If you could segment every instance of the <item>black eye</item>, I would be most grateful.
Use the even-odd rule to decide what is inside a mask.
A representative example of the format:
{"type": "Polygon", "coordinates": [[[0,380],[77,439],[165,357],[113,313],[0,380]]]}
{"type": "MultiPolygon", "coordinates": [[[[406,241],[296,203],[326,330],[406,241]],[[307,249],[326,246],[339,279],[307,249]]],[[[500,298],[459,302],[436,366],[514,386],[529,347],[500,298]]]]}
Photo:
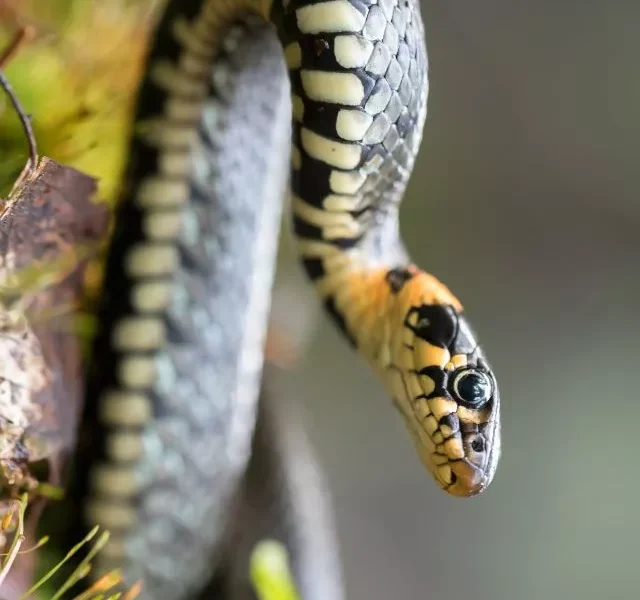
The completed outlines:
{"type": "Polygon", "coordinates": [[[493,385],[489,375],[482,371],[474,369],[468,369],[459,373],[455,378],[453,382],[453,391],[455,396],[464,403],[474,408],[478,408],[485,404],[491,399],[493,392],[493,385]]]}

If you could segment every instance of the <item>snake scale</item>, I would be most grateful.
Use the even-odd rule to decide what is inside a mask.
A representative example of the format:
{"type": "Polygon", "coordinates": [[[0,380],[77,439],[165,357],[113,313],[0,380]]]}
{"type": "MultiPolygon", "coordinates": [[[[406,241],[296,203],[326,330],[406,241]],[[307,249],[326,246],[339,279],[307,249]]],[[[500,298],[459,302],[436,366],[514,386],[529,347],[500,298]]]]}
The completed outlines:
{"type": "Polygon", "coordinates": [[[327,311],[352,346],[373,366],[407,425],[423,464],[442,488],[454,496],[475,496],[491,482],[500,454],[499,396],[495,378],[462,312],[462,305],[442,283],[412,264],[399,235],[399,207],[422,136],[428,95],[427,62],[423,24],[417,0],[205,0],[169,0],[154,35],[140,92],[123,198],[117,211],[86,394],[83,433],[74,471],[88,524],[100,523],[113,533],[102,559],[104,566],[122,566],[128,580],[145,578],[145,597],[162,600],[202,597],[250,597],[246,589],[211,577],[221,564],[238,573],[233,551],[252,538],[249,525],[262,514],[258,497],[292,551],[297,582],[305,599],[331,600],[342,597],[330,514],[321,493],[325,487],[302,446],[282,446],[286,433],[268,422],[278,408],[258,401],[283,197],[289,192],[295,244],[302,264],[327,311]]]}

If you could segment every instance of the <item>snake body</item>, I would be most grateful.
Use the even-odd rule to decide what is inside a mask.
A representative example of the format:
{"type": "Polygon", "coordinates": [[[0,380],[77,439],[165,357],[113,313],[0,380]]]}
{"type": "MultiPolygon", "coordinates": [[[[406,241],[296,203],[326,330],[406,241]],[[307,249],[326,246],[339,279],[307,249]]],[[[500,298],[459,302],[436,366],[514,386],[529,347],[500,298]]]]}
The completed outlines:
{"type": "MultiPolygon", "coordinates": [[[[118,209],[106,270],[103,299],[88,379],[83,441],[76,463],[79,493],[85,500],[86,520],[106,526],[113,535],[102,560],[123,568],[129,580],[142,576],[149,599],[166,600],[191,597],[205,586],[214,566],[229,556],[229,516],[247,472],[256,417],[265,333],[281,212],[289,171],[293,233],[300,258],[325,307],[352,346],[373,365],[406,423],[421,459],[440,486],[453,495],[468,496],[482,491],[493,477],[499,454],[499,397],[495,378],[455,298],[443,284],[411,263],[399,236],[398,208],[417,153],[426,114],[427,64],[423,26],[417,0],[287,0],[259,5],[252,0],[177,0],[169,2],[155,34],[140,92],[124,196],[118,209]]],[[[311,574],[322,550],[295,571],[306,598],[339,598],[338,570],[329,565],[323,577],[311,574]]],[[[292,549],[300,557],[312,536],[292,549]]],[[[295,502],[279,500],[295,514],[295,502]]]]}

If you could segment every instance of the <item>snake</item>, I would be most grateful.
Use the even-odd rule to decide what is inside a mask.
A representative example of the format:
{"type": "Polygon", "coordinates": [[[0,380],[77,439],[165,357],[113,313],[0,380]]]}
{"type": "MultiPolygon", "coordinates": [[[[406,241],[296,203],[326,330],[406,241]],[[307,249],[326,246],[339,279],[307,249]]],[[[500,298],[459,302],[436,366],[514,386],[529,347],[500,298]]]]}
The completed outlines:
{"type": "MultiPolygon", "coordinates": [[[[400,205],[420,146],[427,112],[428,68],[424,26],[418,0],[169,0],[155,26],[138,95],[122,195],[115,215],[86,386],[83,428],[74,468],[83,522],[107,527],[112,537],[99,558],[102,565],[120,567],[128,581],[144,578],[144,597],[159,600],[250,597],[241,577],[213,576],[217,572],[238,573],[247,565],[240,549],[276,524],[291,553],[296,581],[303,599],[333,600],[343,596],[325,484],[302,441],[285,443],[290,424],[280,402],[262,390],[263,355],[283,212],[287,206],[290,237],[300,263],[328,316],[357,354],[369,363],[405,424],[422,464],[438,486],[451,496],[468,497],[482,493],[493,479],[500,455],[500,400],[496,378],[459,301],[442,282],[413,263],[400,234],[400,205]]],[[[359,408],[366,419],[367,398],[359,408]]]]}

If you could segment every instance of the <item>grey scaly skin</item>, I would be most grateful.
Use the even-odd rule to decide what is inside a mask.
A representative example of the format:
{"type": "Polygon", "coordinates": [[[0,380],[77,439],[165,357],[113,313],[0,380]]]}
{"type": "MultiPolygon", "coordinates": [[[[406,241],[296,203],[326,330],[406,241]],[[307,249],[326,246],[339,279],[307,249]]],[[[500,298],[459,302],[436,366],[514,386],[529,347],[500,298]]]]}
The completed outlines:
{"type": "MultiPolygon", "coordinates": [[[[186,598],[206,584],[220,555],[230,507],[246,469],[253,432],[282,204],[287,177],[290,107],[285,67],[268,28],[252,19],[229,30],[226,46],[216,63],[212,82],[207,68],[199,79],[200,88],[161,94],[149,80],[143,85],[139,118],[141,136],[133,142],[130,181],[137,182],[116,217],[116,228],[107,267],[104,300],[88,386],[84,424],[90,444],[78,454],[79,491],[89,522],[101,523],[113,535],[98,567],[123,566],[128,581],[145,578],[145,596],[156,600],[186,598]],[[178,114],[166,119],[157,112],[172,105],[178,114]],[[241,100],[258,93],[264,99],[250,106],[241,100]],[[270,75],[254,82],[253,68],[270,75]],[[241,159],[229,148],[243,148],[241,159]],[[273,51],[260,53],[265,42],[273,51]]],[[[175,22],[168,13],[159,36],[175,22]]]]}

